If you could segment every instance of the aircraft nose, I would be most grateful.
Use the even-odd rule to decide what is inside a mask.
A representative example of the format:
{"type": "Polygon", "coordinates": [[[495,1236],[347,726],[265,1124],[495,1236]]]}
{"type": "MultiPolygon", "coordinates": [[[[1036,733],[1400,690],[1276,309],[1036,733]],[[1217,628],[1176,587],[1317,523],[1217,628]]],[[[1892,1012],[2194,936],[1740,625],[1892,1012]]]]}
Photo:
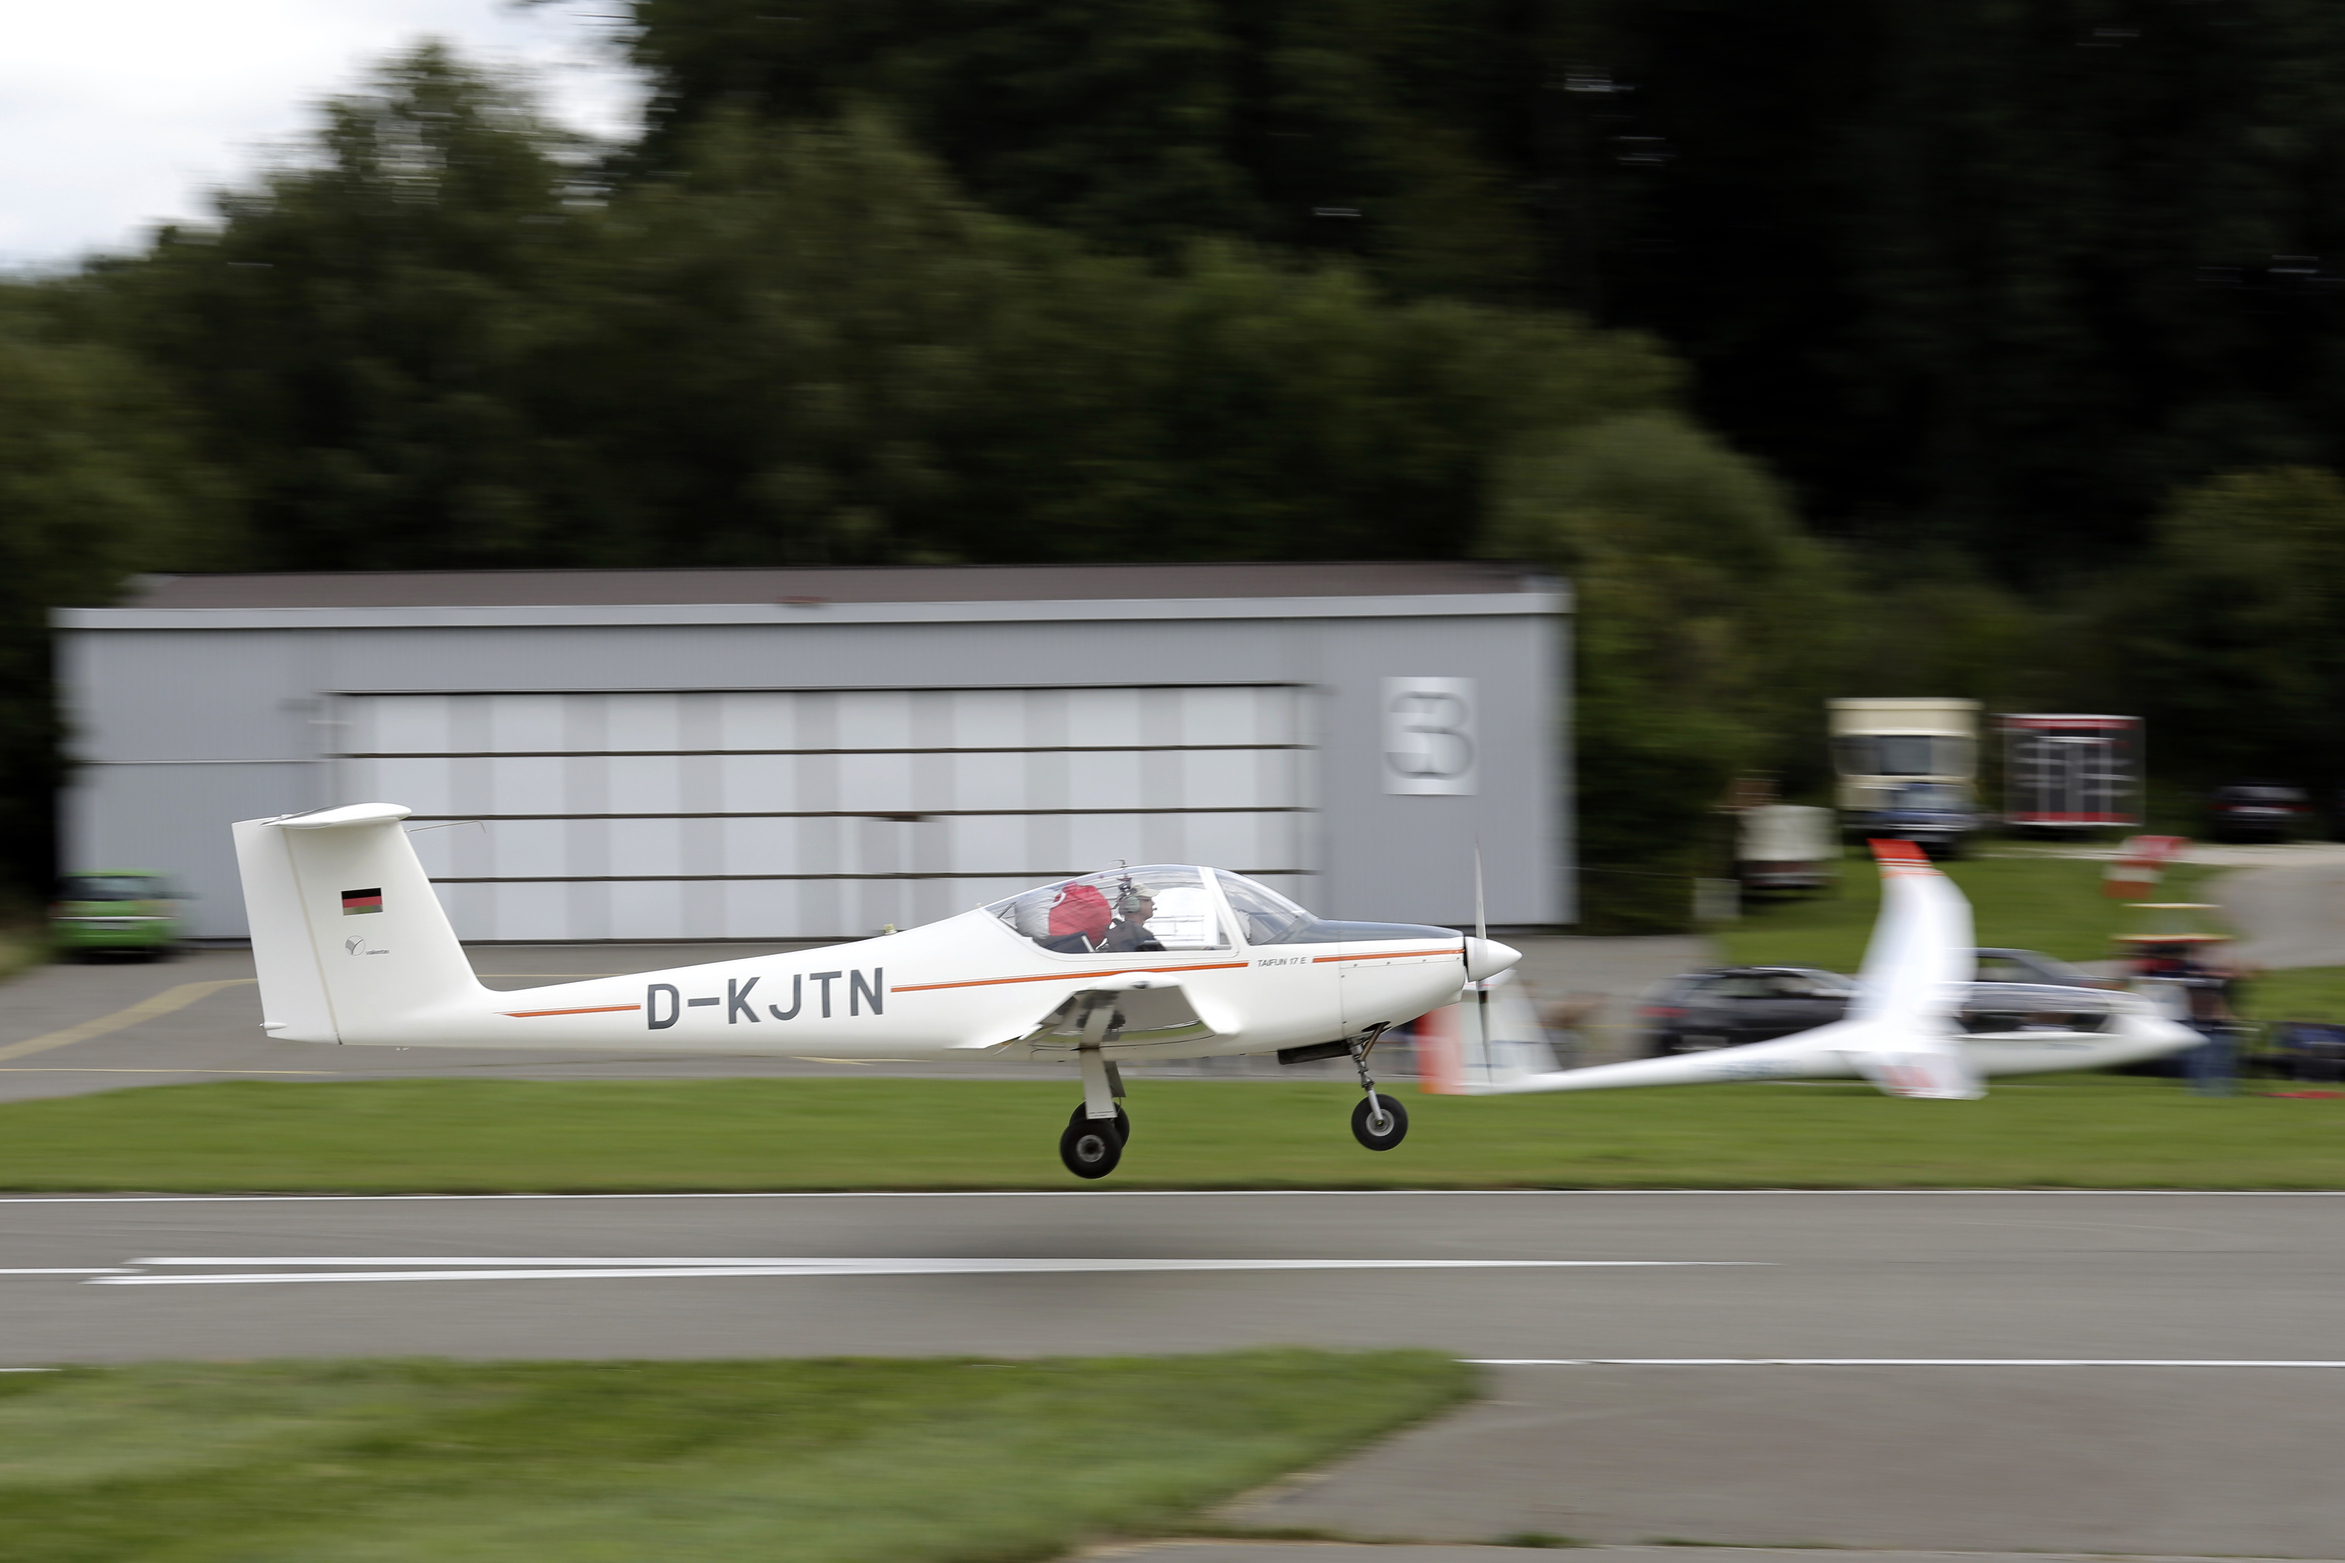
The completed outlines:
{"type": "Polygon", "coordinates": [[[1520,952],[1500,942],[1469,936],[1464,941],[1466,970],[1471,981],[1485,981],[1515,966],[1521,959],[1520,952]]]}

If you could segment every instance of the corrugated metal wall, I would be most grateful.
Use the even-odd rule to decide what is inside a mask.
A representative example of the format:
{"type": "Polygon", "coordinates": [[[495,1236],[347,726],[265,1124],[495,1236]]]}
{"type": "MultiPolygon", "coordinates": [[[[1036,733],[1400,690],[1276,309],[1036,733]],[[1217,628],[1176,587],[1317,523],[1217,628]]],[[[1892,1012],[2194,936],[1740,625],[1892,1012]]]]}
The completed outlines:
{"type": "Polygon", "coordinates": [[[464,937],[508,940],[809,937],[927,921],[1036,883],[1126,860],[1221,863],[1301,891],[1311,796],[1306,693],[1289,685],[810,691],[646,691],[349,695],[336,701],[335,797],[399,799],[417,811],[417,843],[464,937]]]}

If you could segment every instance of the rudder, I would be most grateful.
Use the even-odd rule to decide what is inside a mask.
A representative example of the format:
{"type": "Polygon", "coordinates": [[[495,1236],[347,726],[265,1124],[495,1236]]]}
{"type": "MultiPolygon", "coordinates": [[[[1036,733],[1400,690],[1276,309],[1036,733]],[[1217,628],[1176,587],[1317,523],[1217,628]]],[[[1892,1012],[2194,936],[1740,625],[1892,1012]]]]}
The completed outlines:
{"type": "Polygon", "coordinates": [[[400,1040],[398,1028],[421,1012],[483,992],[402,826],[411,810],[394,804],[367,803],[236,823],[234,832],[267,1031],[284,1040],[357,1043],[400,1040]]]}

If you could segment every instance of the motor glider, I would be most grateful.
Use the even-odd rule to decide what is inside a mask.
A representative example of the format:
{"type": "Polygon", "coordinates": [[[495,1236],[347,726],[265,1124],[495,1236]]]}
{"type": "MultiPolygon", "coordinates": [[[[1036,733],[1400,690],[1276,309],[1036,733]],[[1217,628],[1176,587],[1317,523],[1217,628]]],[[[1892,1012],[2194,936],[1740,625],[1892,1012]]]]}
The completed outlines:
{"type": "Polygon", "coordinates": [[[1380,1036],[1514,966],[1518,951],[1447,927],[1321,920],[1267,887],[1227,870],[1183,864],[1120,868],[1052,884],[928,925],[828,947],[511,991],[480,984],[405,833],[406,806],[364,802],[237,824],[233,827],[267,1032],[278,1040],[413,1047],[427,1046],[1073,1062],[1084,1090],[1059,1145],[1067,1168],[1088,1179],[1113,1170],[1130,1135],[1120,1064],[1271,1053],[1288,1063],[1349,1056],[1363,1092],[1351,1124],[1359,1143],[1379,1152],[1400,1144],[1408,1129],[1405,1107],[1372,1079],[1368,1056],[1380,1036]]]}

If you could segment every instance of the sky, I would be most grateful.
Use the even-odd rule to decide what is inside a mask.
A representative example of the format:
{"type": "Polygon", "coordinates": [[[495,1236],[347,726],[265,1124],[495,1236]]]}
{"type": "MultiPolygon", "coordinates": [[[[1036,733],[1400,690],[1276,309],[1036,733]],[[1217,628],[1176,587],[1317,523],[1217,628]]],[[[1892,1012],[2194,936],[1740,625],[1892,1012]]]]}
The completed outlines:
{"type": "Polygon", "coordinates": [[[371,63],[428,35],[447,39],[470,59],[527,68],[552,119],[589,133],[617,135],[631,123],[641,89],[606,46],[618,0],[566,0],[527,8],[502,0],[80,0],[10,7],[9,44],[0,54],[0,267],[18,271],[67,267],[86,253],[133,250],[160,221],[204,219],[206,191],[250,177],[271,145],[292,141],[310,126],[315,102],[359,84],[371,63]]]}

